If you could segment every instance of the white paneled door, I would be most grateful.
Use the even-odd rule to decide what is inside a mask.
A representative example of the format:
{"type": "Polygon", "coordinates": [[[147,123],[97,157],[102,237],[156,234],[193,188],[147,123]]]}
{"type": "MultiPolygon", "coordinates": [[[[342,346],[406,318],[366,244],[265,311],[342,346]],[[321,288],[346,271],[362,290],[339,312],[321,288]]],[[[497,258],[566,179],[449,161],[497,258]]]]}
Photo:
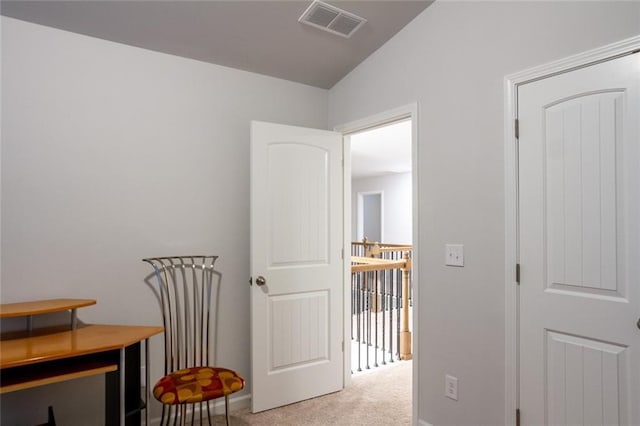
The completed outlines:
{"type": "Polygon", "coordinates": [[[260,122],[251,122],[251,271],[253,284],[251,290],[252,374],[252,411],[257,412],[340,390],[343,383],[342,325],[343,321],[343,212],[342,135],[334,132],[260,122]]]}
{"type": "Polygon", "coordinates": [[[522,425],[640,425],[640,54],[636,53],[521,85],[518,89],[519,147],[519,256],[521,268],[520,302],[519,401],[522,425]]]}

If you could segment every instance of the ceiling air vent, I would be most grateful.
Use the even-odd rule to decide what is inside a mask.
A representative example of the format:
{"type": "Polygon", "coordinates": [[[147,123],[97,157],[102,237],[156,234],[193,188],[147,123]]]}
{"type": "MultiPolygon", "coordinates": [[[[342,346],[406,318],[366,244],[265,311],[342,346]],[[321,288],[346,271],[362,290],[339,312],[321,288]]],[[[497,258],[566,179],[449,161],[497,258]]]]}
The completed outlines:
{"type": "Polygon", "coordinates": [[[315,0],[299,18],[299,22],[307,24],[344,37],[348,38],[367,21],[365,19],[353,14],[318,0],[315,0]]]}

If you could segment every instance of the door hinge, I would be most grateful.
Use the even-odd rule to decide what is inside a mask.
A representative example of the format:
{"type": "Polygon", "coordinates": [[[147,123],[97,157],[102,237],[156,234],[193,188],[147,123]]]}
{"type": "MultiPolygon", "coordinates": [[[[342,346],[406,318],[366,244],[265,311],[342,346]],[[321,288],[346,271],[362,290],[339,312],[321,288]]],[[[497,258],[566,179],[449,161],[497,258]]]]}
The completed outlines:
{"type": "Polygon", "coordinates": [[[342,352],[344,352],[344,341],[342,341],[341,344],[342,352]]]}
{"type": "Polygon", "coordinates": [[[344,248],[342,248],[341,251],[341,259],[344,260],[344,248]]]}
{"type": "Polygon", "coordinates": [[[516,264],[516,281],[519,285],[520,284],[520,263],[516,264]]]}
{"type": "Polygon", "coordinates": [[[520,409],[516,409],[516,426],[520,426],[520,409]]]}
{"type": "Polygon", "coordinates": [[[519,139],[519,119],[516,118],[514,121],[514,126],[515,138],[518,139],[519,139]]]}

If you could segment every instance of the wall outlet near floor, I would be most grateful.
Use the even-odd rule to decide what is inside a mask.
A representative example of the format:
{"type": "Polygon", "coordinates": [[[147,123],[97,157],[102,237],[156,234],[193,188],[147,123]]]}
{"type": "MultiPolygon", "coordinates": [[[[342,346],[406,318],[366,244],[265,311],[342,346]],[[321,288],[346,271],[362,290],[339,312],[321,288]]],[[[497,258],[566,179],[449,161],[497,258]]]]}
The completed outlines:
{"type": "Polygon", "coordinates": [[[445,375],[445,396],[456,401],[458,400],[458,378],[450,375],[445,375]]]}

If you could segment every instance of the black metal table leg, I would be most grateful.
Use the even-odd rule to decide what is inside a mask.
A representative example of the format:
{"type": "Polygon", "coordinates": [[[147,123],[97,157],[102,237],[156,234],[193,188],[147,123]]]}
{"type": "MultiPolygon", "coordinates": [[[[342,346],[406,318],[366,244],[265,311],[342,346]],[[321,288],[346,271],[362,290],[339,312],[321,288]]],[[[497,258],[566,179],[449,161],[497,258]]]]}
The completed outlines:
{"type": "Polygon", "coordinates": [[[105,425],[110,426],[132,426],[141,424],[141,410],[145,407],[141,399],[140,366],[141,358],[140,343],[136,343],[120,350],[114,351],[114,355],[118,360],[118,370],[106,374],[105,383],[105,425]]]}

